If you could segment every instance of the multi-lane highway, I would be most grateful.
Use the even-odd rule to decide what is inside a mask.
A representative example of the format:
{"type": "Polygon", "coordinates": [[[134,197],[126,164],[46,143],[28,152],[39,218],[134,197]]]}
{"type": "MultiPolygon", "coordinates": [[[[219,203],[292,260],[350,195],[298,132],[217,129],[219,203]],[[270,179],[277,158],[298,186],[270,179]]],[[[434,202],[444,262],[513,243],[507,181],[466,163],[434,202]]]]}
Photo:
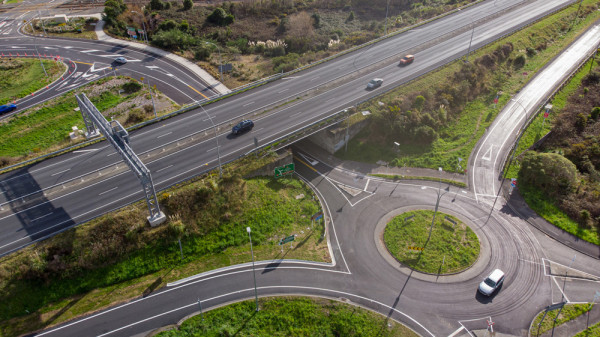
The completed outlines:
{"type": "MultiPolygon", "coordinates": [[[[501,201],[491,213],[488,196],[497,192],[500,163],[517,134],[495,130],[518,130],[524,114],[536,105],[527,101],[551,91],[550,81],[556,83],[576,59],[558,59],[548,68],[553,76],[539,75],[538,80],[549,87],[543,90],[535,80],[516,97],[524,112],[516,112],[512,104],[503,110],[473,154],[469,170],[474,191],[449,188],[440,201],[441,210],[459,217],[473,228],[482,242],[482,254],[476,264],[466,272],[450,276],[424,275],[401,268],[381,247],[380,234],[388,218],[409,209],[434,207],[438,184],[393,183],[325,165],[318,150],[300,146],[295,150],[298,175],[313,185],[323,202],[329,225],[329,243],[334,261],[331,265],[297,261],[258,262],[257,284],[259,295],[282,294],[306,294],[336,298],[357,303],[403,322],[424,336],[467,336],[470,330],[485,330],[488,320],[495,322],[494,330],[513,335],[525,335],[531,319],[537,311],[564,298],[572,302],[587,302],[600,278],[569,280],[563,294],[562,279],[556,274],[557,266],[569,265],[593,276],[597,272],[598,260],[579,254],[575,263],[570,249],[531,227],[501,201]],[[495,297],[483,298],[475,292],[482,276],[499,267],[507,273],[506,283],[495,297]],[[352,187],[356,193],[348,194],[339,186],[352,187]]],[[[489,1],[361,50],[246,93],[135,132],[131,136],[132,145],[152,172],[155,183],[160,188],[217,166],[217,142],[211,136],[209,114],[219,126],[218,143],[222,161],[228,161],[253,149],[255,137],[263,144],[353,103],[377,94],[363,89],[371,77],[384,78],[383,90],[403,82],[461,55],[467,50],[472,21],[475,25],[473,45],[480,45],[568,2],[564,1],[489,1]],[[252,133],[237,137],[230,137],[228,123],[250,115],[257,123],[252,133]],[[414,65],[404,68],[396,67],[396,56],[411,52],[417,56],[414,65]],[[272,108],[297,97],[302,97],[282,108],[272,108]]],[[[0,176],[0,225],[3,229],[0,244],[5,252],[141,197],[137,182],[105,142],[0,176]]],[[[140,335],[198,311],[197,298],[207,308],[253,296],[251,267],[241,264],[172,285],[151,295],[51,329],[38,335],[69,336],[94,335],[124,336],[140,335]]],[[[598,39],[598,27],[580,41],[585,46],[598,39]]],[[[584,55],[583,47],[573,45],[573,54],[584,55]]]]}
{"type": "MultiPolygon", "coordinates": [[[[477,47],[530,22],[571,2],[564,0],[522,2],[514,0],[485,2],[312,68],[259,88],[132,133],[131,145],[150,169],[156,186],[160,189],[215,167],[220,153],[221,161],[232,160],[254,148],[254,137],[261,145],[340,110],[344,107],[373,96],[465,54],[468,48],[471,32],[469,28],[474,27],[473,46],[477,47]],[[252,133],[232,138],[229,133],[230,123],[246,117],[255,118],[256,125],[252,133]],[[406,53],[416,54],[416,61],[411,66],[403,68],[397,67],[397,57],[406,53]],[[208,113],[218,126],[219,150],[214,139],[197,137],[212,131],[208,113]],[[373,77],[384,78],[383,86],[373,91],[365,90],[366,83],[373,77]],[[170,146],[169,156],[152,155],[146,160],[144,156],[150,151],[163,148],[166,143],[170,146]],[[191,135],[196,135],[193,141],[187,141],[191,135]]],[[[104,174],[100,176],[94,171],[104,168],[108,169],[119,163],[119,158],[105,142],[82,150],[61,156],[0,176],[0,229],[0,251],[5,253],[60,230],[141,198],[143,194],[132,173],[118,171],[119,175],[104,174]],[[58,192],[63,186],[67,186],[63,193],[58,192]]]]}

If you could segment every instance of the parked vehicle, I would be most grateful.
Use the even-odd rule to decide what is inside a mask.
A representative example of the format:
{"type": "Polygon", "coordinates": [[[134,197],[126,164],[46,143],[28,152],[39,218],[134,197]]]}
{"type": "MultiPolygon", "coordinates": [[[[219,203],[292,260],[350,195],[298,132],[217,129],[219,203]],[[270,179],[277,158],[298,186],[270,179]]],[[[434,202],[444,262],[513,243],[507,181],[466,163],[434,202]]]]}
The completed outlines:
{"type": "Polygon", "coordinates": [[[414,60],[414,55],[412,55],[408,54],[410,55],[405,55],[399,62],[399,66],[405,66],[411,64],[414,60]]]}
{"type": "Polygon", "coordinates": [[[232,133],[233,135],[237,135],[251,130],[254,126],[254,124],[252,120],[245,120],[235,125],[232,129],[232,133]]]}
{"type": "Polygon", "coordinates": [[[481,282],[478,288],[479,292],[486,296],[491,296],[502,284],[505,278],[505,274],[499,269],[495,269],[485,280],[481,282]]]}
{"type": "Polygon", "coordinates": [[[0,115],[6,113],[10,112],[17,109],[17,105],[13,104],[8,104],[0,106],[0,115]]]}
{"type": "Polygon", "coordinates": [[[383,79],[379,78],[373,78],[367,85],[367,89],[371,90],[381,86],[382,85],[383,79]]]}

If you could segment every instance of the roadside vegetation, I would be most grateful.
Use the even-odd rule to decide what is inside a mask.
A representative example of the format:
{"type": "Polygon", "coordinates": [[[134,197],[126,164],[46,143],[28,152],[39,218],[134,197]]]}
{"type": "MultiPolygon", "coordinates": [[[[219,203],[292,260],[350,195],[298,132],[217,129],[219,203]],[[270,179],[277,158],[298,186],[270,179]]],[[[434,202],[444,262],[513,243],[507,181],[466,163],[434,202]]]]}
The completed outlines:
{"type": "MultiPolygon", "coordinates": [[[[85,137],[81,133],[78,139],[72,141],[69,136],[73,126],[77,126],[81,132],[85,131],[85,126],[75,98],[75,94],[81,92],[85,93],[107,119],[117,120],[127,127],[154,118],[153,107],[150,95],[147,88],[133,78],[119,77],[105,77],[80,88],[67,93],[26,110],[12,117],[0,121],[0,167],[6,166],[69,146],[84,141],[85,137]]],[[[177,107],[169,98],[157,92],[153,92],[157,113],[164,114],[173,110],[177,107]]]]}
{"type": "Polygon", "coordinates": [[[554,99],[553,119],[548,121],[551,127],[549,131],[539,129],[540,125],[539,119],[528,128],[525,146],[545,134],[543,142],[535,143],[535,149],[527,149],[519,153],[511,171],[518,169],[519,191],[532,209],[547,220],[560,228],[589,242],[600,246],[600,69],[597,65],[594,69],[589,63],[574,77],[564,91],[554,99]]]}
{"type": "Polygon", "coordinates": [[[598,323],[580,332],[573,337],[591,337],[600,336],[600,323],[598,323]]]}
{"type": "Polygon", "coordinates": [[[95,32],[95,25],[99,20],[96,18],[92,18],[75,17],[68,19],[67,23],[62,23],[54,19],[33,20],[31,25],[27,25],[22,28],[25,33],[33,33],[37,35],[42,35],[50,37],[63,38],[79,38],[97,40],[97,36],[95,32]]]}
{"type": "MultiPolygon", "coordinates": [[[[539,313],[535,319],[531,327],[531,336],[537,336],[541,335],[545,332],[552,330],[553,327],[557,327],[579,317],[579,316],[587,314],[588,310],[592,310],[590,304],[587,303],[583,304],[568,304],[564,306],[555,324],[554,322],[559,310],[553,310],[548,312],[538,331],[538,325],[544,316],[544,312],[539,313]]],[[[584,335],[581,336],[596,336],[594,335],[584,335]]]]}
{"type": "Polygon", "coordinates": [[[188,319],[178,328],[159,333],[156,337],[221,336],[252,336],[256,337],[279,336],[306,336],[315,337],[338,336],[387,337],[417,337],[417,334],[402,324],[360,307],[327,299],[294,297],[259,298],[260,311],[255,312],[255,301],[248,301],[240,302],[206,312],[188,319]]]}
{"type": "Polygon", "coordinates": [[[570,30],[578,5],[571,6],[503,39],[494,42],[470,55],[468,64],[461,59],[390,92],[382,95],[358,107],[358,111],[367,110],[371,112],[369,125],[350,141],[347,152],[339,150],[336,154],[339,158],[374,163],[382,159],[394,166],[405,166],[435,168],[442,167],[445,171],[461,172],[458,157],[467,161],[475,145],[513,94],[519,90],[552,58],[559,53],[583,31],[600,17],[597,0],[584,0],[578,18],[570,30]],[[492,102],[498,96],[498,105],[492,102]],[[401,143],[398,148],[394,142],[401,143]]]}
{"type": "Polygon", "coordinates": [[[386,246],[391,255],[404,265],[418,271],[434,274],[443,274],[456,273],[468,268],[476,261],[479,255],[480,247],[479,241],[476,235],[470,228],[455,217],[439,212],[437,213],[435,223],[431,233],[431,237],[428,241],[429,233],[433,217],[433,211],[425,210],[418,210],[404,213],[393,218],[386,226],[383,238],[386,246]]]}
{"type": "Polygon", "coordinates": [[[48,60],[42,60],[48,76],[46,76],[38,58],[16,58],[16,52],[13,59],[6,55],[0,59],[0,105],[11,103],[16,100],[27,96],[36,91],[45,87],[57,79],[67,68],[61,63],[48,60]]]}
{"type": "Polygon", "coordinates": [[[291,177],[277,179],[266,177],[243,179],[237,174],[248,174],[275,160],[275,155],[261,158],[244,159],[226,166],[223,179],[210,174],[188,185],[172,188],[161,193],[159,199],[161,207],[169,217],[165,224],[151,229],[147,223],[147,208],[144,201],[128,206],[13,253],[0,259],[0,295],[4,299],[0,310],[0,335],[18,335],[65,321],[86,313],[137,297],[146,295],[170,282],[205,271],[251,261],[247,226],[251,227],[255,260],[297,259],[319,261],[330,261],[322,224],[312,225],[310,219],[320,208],[311,190],[298,179],[291,177]],[[278,246],[279,240],[290,235],[297,235],[292,249],[289,244],[278,246]],[[183,259],[177,241],[181,240],[183,259]]]}
{"type": "MultiPolygon", "coordinates": [[[[382,36],[386,30],[385,22],[387,1],[383,0],[368,1],[362,0],[335,1],[329,0],[300,1],[224,2],[218,5],[195,5],[191,2],[174,2],[153,0],[142,10],[134,5],[126,5],[120,0],[108,0],[106,4],[104,14],[108,32],[114,36],[128,38],[127,27],[134,27],[140,30],[146,25],[151,45],[174,52],[197,62],[215,77],[219,78],[218,67],[221,56],[223,62],[232,64],[232,70],[225,73],[224,83],[231,88],[283,71],[288,71],[382,36]]],[[[467,4],[476,2],[476,0],[432,0],[425,2],[398,1],[389,3],[387,33],[395,31],[467,4]]]]}
{"type": "Polygon", "coordinates": [[[465,183],[453,180],[447,179],[439,179],[434,177],[416,176],[395,175],[381,174],[369,174],[372,176],[393,180],[419,180],[436,181],[440,181],[441,183],[453,185],[459,187],[466,187],[465,183]]]}

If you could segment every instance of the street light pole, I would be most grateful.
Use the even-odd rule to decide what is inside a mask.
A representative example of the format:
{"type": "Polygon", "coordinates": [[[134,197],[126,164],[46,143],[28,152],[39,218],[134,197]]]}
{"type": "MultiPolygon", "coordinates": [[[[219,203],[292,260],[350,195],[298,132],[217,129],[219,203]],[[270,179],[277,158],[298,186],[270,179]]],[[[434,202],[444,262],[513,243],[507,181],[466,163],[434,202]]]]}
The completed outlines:
{"type": "Polygon", "coordinates": [[[258,313],[259,309],[256,283],[255,269],[253,252],[251,236],[251,229],[250,227],[246,227],[249,237],[251,252],[252,260],[252,264],[254,283],[255,300],[256,306],[256,310],[258,313]]]}
{"type": "Polygon", "coordinates": [[[217,132],[215,124],[214,124],[212,119],[208,113],[203,107],[201,104],[200,106],[205,114],[207,115],[213,127],[216,142],[217,146],[218,159],[219,169],[219,177],[222,178],[222,169],[220,155],[220,150],[219,145],[217,132]]]}
{"type": "Polygon", "coordinates": [[[471,20],[472,29],[472,33],[470,39],[467,55],[466,62],[467,63],[469,62],[469,58],[470,52],[471,47],[474,33],[474,24],[473,20],[471,16],[469,16],[471,20]]]}
{"type": "Polygon", "coordinates": [[[40,64],[46,76],[47,78],[48,76],[48,75],[46,71],[45,67],[42,61],[39,53],[37,49],[37,45],[36,40],[37,37],[33,28],[31,21],[30,20],[30,24],[32,31],[33,36],[34,34],[34,47],[36,51],[37,55],[38,53],[38,58],[40,62],[40,64]]]}
{"type": "Polygon", "coordinates": [[[441,175],[442,169],[440,166],[438,169],[440,174],[439,179],[439,185],[438,190],[436,203],[433,217],[429,232],[427,241],[426,242],[428,243],[430,239],[434,225],[435,219],[441,198],[442,194],[441,193],[441,175]]]}
{"type": "Polygon", "coordinates": [[[205,44],[211,44],[217,47],[219,54],[219,61],[220,65],[219,70],[220,74],[221,82],[223,82],[223,76],[222,67],[223,69],[221,54],[220,48],[217,44],[207,41],[205,41],[205,44]]]}
{"type": "Polygon", "coordinates": [[[385,23],[384,36],[387,35],[388,16],[389,8],[389,4],[390,0],[387,1],[386,10],[386,16],[385,23]]]}

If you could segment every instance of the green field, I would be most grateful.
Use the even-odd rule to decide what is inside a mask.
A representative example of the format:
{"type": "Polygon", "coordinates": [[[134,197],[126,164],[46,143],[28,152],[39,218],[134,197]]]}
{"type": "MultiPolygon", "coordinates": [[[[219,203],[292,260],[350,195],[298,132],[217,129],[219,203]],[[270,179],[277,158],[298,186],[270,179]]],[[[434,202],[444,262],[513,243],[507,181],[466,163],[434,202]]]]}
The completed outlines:
{"type": "Polygon", "coordinates": [[[435,274],[443,274],[459,272],[471,266],[478,259],[480,247],[479,241],[476,235],[470,228],[455,217],[439,212],[437,213],[435,223],[431,234],[431,238],[428,242],[428,237],[434,211],[424,210],[403,213],[395,217],[387,224],[384,234],[384,241],[388,250],[400,263],[418,271],[435,274]],[[421,251],[412,249],[408,247],[414,247],[425,248],[421,251]],[[452,219],[457,224],[450,223],[446,218],[452,219]]]}
{"type": "Polygon", "coordinates": [[[45,87],[54,81],[64,72],[66,68],[64,64],[53,61],[45,60],[42,61],[48,76],[46,76],[38,58],[14,58],[11,60],[7,60],[8,54],[4,58],[0,58],[0,105],[25,97],[36,91],[45,87]]]}
{"type": "Polygon", "coordinates": [[[278,298],[259,298],[259,312],[255,311],[255,301],[240,302],[206,312],[201,315],[197,315],[183,322],[180,328],[162,332],[155,336],[164,337],[213,336],[263,337],[280,336],[309,337],[357,336],[366,337],[417,337],[418,335],[404,325],[362,308],[326,299],[276,297],[278,298]]]}

